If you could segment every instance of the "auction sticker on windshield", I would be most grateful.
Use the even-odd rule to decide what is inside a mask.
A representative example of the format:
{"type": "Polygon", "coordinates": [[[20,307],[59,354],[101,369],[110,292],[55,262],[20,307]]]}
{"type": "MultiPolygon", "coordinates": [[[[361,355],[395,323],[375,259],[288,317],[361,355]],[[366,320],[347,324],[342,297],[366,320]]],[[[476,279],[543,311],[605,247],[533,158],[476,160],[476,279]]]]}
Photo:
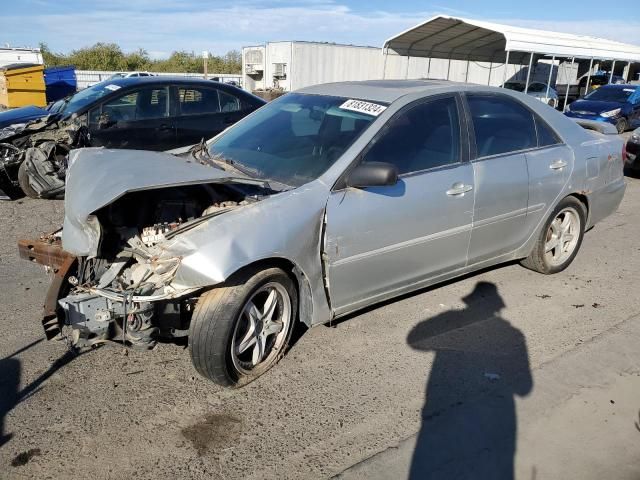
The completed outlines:
{"type": "Polygon", "coordinates": [[[353,111],[370,115],[378,117],[387,107],[385,106],[369,102],[358,100],[353,99],[349,99],[341,105],[339,108],[353,111]]]}
{"type": "Polygon", "coordinates": [[[111,84],[107,85],[103,88],[113,91],[115,91],[121,88],[119,85],[111,84]]]}

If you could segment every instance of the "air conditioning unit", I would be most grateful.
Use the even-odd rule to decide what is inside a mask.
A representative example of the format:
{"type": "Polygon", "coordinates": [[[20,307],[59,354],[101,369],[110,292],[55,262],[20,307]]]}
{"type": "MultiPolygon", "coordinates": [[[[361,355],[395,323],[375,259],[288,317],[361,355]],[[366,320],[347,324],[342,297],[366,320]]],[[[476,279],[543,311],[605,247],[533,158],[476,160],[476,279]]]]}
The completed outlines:
{"type": "Polygon", "coordinates": [[[245,62],[248,64],[263,64],[263,51],[260,49],[249,49],[245,51],[245,62]]]}
{"type": "Polygon", "coordinates": [[[264,70],[264,53],[263,49],[257,48],[253,49],[247,49],[244,51],[245,73],[248,75],[257,75],[261,74],[264,70]]]}
{"type": "Polygon", "coordinates": [[[286,78],[286,74],[287,74],[286,70],[287,64],[285,63],[274,63],[273,66],[273,76],[277,78],[286,78]]]}
{"type": "Polygon", "coordinates": [[[247,63],[245,66],[245,70],[246,74],[251,75],[259,74],[263,72],[264,68],[262,64],[253,64],[247,63]]]}

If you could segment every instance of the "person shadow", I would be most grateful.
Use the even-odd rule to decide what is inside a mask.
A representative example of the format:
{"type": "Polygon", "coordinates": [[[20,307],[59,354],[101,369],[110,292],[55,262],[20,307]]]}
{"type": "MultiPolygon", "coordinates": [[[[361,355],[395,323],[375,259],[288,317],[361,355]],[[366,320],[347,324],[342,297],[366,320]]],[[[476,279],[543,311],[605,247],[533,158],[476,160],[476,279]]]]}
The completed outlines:
{"type": "Polygon", "coordinates": [[[1,388],[0,403],[0,448],[12,438],[12,434],[5,433],[4,423],[6,414],[18,403],[18,398],[21,370],[20,360],[12,358],[4,358],[0,360],[0,384],[1,388]]]}
{"type": "Polygon", "coordinates": [[[407,342],[415,350],[436,353],[426,387],[426,400],[422,411],[421,426],[413,453],[409,476],[410,480],[435,479],[472,479],[505,480],[514,479],[514,456],[516,452],[517,422],[515,396],[527,396],[533,388],[525,336],[499,314],[506,306],[495,284],[488,282],[478,282],[471,294],[463,298],[467,308],[460,310],[450,310],[420,322],[408,335],[407,342]]]}
{"type": "Polygon", "coordinates": [[[47,369],[21,390],[20,391],[21,375],[22,368],[20,360],[15,357],[44,340],[41,338],[34,341],[28,345],[5,357],[0,359],[0,448],[11,440],[14,434],[5,432],[6,416],[21,402],[38,392],[46,381],[56,372],[68,364],[79,356],[84,353],[73,350],[67,350],[47,368],[47,369]]]}

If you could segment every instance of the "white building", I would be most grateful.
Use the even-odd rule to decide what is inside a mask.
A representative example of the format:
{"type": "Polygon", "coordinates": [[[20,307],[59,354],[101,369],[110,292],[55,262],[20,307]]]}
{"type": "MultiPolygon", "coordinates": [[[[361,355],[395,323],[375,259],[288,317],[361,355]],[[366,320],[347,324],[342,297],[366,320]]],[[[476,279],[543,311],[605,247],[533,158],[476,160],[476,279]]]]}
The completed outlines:
{"type": "MultiPolygon", "coordinates": [[[[420,78],[445,79],[482,84],[501,85],[503,80],[504,64],[488,62],[472,62],[434,58],[408,57],[384,55],[382,49],[374,47],[300,41],[269,42],[264,45],[244,47],[242,51],[242,86],[249,91],[279,88],[289,91],[316,84],[339,81],[354,81],[358,80],[420,78]]],[[[525,80],[527,65],[509,64],[507,68],[507,78],[525,80]]],[[[546,82],[551,63],[537,65],[532,71],[532,79],[546,82]]]]}
{"type": "Polygon", "coordinates": [[[18,63],[22,63],[43,64],[43,59],[39,48],[26,48],[0,47],[0,68],[6,65],[18,63]]]}

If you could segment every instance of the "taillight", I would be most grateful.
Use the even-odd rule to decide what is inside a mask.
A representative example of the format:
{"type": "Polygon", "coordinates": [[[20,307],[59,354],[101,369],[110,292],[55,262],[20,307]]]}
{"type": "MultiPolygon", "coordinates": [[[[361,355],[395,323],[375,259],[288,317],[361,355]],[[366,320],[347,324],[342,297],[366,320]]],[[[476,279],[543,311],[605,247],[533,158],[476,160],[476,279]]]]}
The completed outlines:
{"type": "Polygon", "coordinates": [[[626,142],[623,143],[622,152],[622,164],[624,170],[624,168],[627,157],[626,142]]]}

